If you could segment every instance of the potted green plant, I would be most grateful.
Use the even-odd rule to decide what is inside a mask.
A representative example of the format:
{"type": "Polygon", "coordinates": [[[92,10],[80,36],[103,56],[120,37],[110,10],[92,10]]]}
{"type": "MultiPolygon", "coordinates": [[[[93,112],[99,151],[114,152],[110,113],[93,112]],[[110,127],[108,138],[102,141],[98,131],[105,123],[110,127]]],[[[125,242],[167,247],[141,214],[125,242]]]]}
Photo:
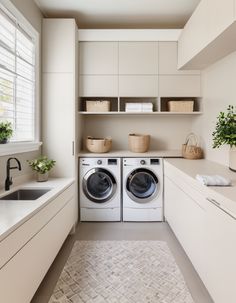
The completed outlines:
{"type": "Polygon", "coordinates": [[[6,144],[11,137],[13,133],[13,130],[11,122],[7,122],[8,121],[4,122],[1,122],[0,125],[0,144],[6,144]]]}
{"type": "Polygon", "coordinates": [[[37,181],[39,182],[43,182],[48,180],[49,172],[55,165],[56,161],[48,159],[46,156],[40,156],[39,158],[32,160],[27,160],[27,161],[29,165],[32,169],[33,170],[37,172],[37,181]]]}
{"type": "Polygon", "coordinates": [[[229,167],[232,171],[236,172],[236,107],[231,105],[229,105],[226,113],[222,112],[221,111],[218,117],[217,116],[217,121],[215,130],[212,135],[213,135],[213,148],[218,148],[221,146],[226,144],[230,146],[229,163],[229,167]]]}

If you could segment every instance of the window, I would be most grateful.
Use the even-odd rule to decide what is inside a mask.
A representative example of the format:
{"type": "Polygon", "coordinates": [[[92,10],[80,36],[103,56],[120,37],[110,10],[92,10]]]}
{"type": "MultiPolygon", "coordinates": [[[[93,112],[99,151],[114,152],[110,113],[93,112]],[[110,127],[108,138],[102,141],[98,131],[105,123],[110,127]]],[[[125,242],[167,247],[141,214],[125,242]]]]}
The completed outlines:
{"type": "Polygon", "coordinates": [[[0,6],[0,122],[4,121],[8,121],[12,123],[14,131],[14,135],[11,141],[16,142],[31,141],[35,141],[35,110],[36,106],[35,99],[35,88],[36,90],[35,71],[35,52],[36,48],[35,39],[21,26],[16,18],[7,11],[4,7],[0,6]]]}

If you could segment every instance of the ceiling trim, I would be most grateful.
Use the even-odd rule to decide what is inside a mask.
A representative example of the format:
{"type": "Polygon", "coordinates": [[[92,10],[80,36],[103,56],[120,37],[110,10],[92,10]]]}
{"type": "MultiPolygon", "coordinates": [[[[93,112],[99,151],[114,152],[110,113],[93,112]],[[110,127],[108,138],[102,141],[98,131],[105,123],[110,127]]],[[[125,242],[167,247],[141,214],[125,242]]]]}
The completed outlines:
{"type": "Polygon", "coordinates": [[[78,29],[78,40],[81,41],[177,41],[181,33],[182,29],[121,29],[123,30],[117,29],[78,29]]]}

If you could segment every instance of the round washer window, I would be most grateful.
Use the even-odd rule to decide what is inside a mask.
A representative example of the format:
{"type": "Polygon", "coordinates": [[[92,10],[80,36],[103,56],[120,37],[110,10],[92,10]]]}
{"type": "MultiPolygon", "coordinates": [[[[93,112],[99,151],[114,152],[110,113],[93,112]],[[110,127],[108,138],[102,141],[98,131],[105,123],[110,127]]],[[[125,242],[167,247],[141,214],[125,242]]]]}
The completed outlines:
{"type": "Polygon", "coordinates": [[[157,176],[151,171],[147,169],[141,169],[141,168],[133,171],[129,176],[127,180],[126,186],[127,192],[130,198],[136,202],[143,203],[149,202],[157,195],[159,186],[159,182],[157,176]]]}
{"type": "Polygon", "coordinates": [[[84,176],[83,183],[83,190],[85,195],[92,201],[98,203],[103,203],[108,201],[114,195],[116,188],[116,181],[112,174],[108,171],[104,169],[100,168],[96,168],[91,170],[84,176]]]}

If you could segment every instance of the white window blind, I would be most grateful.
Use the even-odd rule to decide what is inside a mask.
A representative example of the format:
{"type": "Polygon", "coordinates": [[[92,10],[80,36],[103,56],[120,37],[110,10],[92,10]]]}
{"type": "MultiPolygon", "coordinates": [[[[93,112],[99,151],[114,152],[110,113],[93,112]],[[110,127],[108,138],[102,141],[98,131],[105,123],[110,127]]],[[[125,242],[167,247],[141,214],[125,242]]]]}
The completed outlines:
{"type": "Polygon", "coordinates": [[[34,40],[19,24],[14,16],[11,15],[0,6],[0,122],[4,121],[8,121],[12,123],[14,131],[14,135],[11,141],[34,141],[35,137],[35,45],[34,40]]]}

